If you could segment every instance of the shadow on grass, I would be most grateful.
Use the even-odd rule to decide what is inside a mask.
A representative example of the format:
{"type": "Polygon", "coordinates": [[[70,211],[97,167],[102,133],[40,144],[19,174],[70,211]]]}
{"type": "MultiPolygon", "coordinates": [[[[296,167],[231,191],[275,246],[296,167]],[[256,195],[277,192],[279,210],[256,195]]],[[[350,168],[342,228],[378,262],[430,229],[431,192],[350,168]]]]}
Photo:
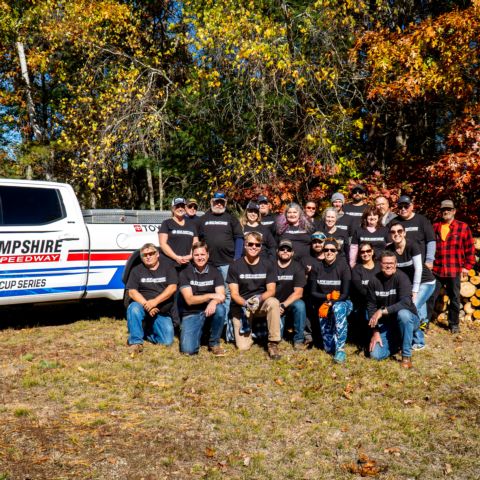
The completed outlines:
{"type": "Polygon", "coordinates": [[[97,300],[89,300],[43,305],[44,304],[32,305],[17,305],[9,307],[2,307],[0,311],[0,331],[9,328],[17,329],[42,326],[47,326],[68,325],[83,320],[98,320],[103,317],[113,318],[117,320],[125,320],[125,310],[122,302],[99,299],[97,300]]]}

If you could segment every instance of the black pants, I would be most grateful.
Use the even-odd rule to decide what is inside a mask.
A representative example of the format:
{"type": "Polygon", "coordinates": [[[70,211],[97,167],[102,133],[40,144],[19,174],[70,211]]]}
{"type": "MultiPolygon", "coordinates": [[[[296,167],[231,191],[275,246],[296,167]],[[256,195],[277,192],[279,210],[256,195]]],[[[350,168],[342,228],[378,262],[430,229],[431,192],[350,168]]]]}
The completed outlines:
{"type": "Polygon", "coordinates": [[[432,297],[436,300],[439,294],[441,287],[444,286],[446,290],[446,293],[450,300],[448,311],[448,319],[450,328],[459,326],[460,297],[460,275],[454,277],[436,277],[436,286],[434,294],[432,297]]]}

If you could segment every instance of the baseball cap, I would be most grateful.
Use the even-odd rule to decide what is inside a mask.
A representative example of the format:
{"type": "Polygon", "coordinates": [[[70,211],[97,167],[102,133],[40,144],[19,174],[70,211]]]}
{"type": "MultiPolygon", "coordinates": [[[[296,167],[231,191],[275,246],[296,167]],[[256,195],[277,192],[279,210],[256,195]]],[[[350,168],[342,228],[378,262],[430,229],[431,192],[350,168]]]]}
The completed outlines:
{"type": "Polygon", "coordinates": [[[335,192],[332,196],[331,198],[331,202],[338,200],[342,201],[342,203],[345,203],[345,198],[343,194],[339,192],[335,192]]]}
{"type": "Polygon", "coordinates": [[[175,206],[182,204],[186,204],[186,203],[185,199],[181,197],[177,197],[172,200],[172,207],[175,206]]]}
{"type": "Polygon", "coordinates": [[[188,198],[187,204],[194,204],[198,206],[198,201],[196,199],[192,198],[190,198],[189,200],[188,198]]]}
{"type": "Polygon", "coordinates": [[[364,186],[360,184],[357,184],[351,189],[352,193],[356,190],[360,190],[361,192],[365,193],[365,190],[366,191],[364,186]]]}
{"type": "Polygon", "coordinates": [[[257,203],[253,201],[249,201],[249,202],[246,207],[246,210],[259,210],[259,207],[257,203]]]}
{"type": "Polygon", "coordinates": [[[285,246],[290,247],[293,251],[293,245],[291,241],[287,239],[284,239],[280,241],[278,246],[279,248],[285,246]]]}
{"type": "Polygon", "coordinates": [[[455,209],[454,204],[452,200],[443,200],[440,205],[440,209],[455,209]]]}
{"type": "Polygon", "coordinates": [[[219,191],[219,192],[214,193],[213,198],[215,200],[222,200],[226,202],[226,197],[225,193],[219,191]]]}
{"type": "Polygon", "coordinates": [[[322,232],[317,232],[319,231],[315,232],[311,235],[311,239],[314,240],[322,240],[322,241],[326,239],[328,237],[322,232]]]}
{"type": "Polygon", "coordinates": [[[263,202],[268,203],[268,199],[267,196],[263,195],[259,195],[257,199],[257,203],[259,203],[263,202]]]}
{"type": "Polygon", "coordinates": [[[410,204],[412,203],[412,199],[407,195],[403,195],[401,196],[400,196],[397,202],[397,205],[404,204],[410,204]]]}

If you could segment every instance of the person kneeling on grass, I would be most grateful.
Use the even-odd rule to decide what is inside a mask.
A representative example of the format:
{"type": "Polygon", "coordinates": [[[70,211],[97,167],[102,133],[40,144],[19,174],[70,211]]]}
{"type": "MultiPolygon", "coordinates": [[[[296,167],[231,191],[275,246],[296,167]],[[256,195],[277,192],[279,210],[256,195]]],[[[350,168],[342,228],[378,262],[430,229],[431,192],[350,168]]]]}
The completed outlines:
{"type": "Polygon", "coordinates": [[[351,276],[350,268],[345,261],[337,259],[339,244],[334,238],[329,237],[325,239],[323,247],[324,259],[313,266],[310,275],[311,296],[318,311],[319,324],[325,351],[334,355],[334,361],[338,363],[345,363],[346,355],[344,349],[347,336],[347,317],[351,312],[353,307],[351,302],[348,298],[351,276]]]}
{"type": "Polygon", "coordinates": [[[236,345],[239,350],[249,350],[253,343],[252,334],[252,324],[254,319],[258,317],[266,317],[268,332],[268,353],[271,359],[277,360],[281,357],[278,349],[278,345],[281,339],[280,324],[280,302],[275,298],[276,284],[276,272],[274,264],[260,256],[262,244],[262,234],[254,231],[246,234],[244,243],[245,255],[233,263],[229,270],[227,280],[231,293],[232,302],[230,312],[232,318],[236,345]]]}
{"type": "Polygon", "coordinates": [[[397,261],[395,253],[390,251],[383,251],[380,257],[380,265],[381,271],[374,276],[369,282],[367,292],[367,308],[369,320],[369,325],[373,330],[369,348],[371,359],[382,360],[397,352],[399,346],[401,347],[403,368],[411,368],[412,345],[413,333],[419,326],[419,319],[416,308],[412,299],[412,285],[407,275],[397,268],[397,261]]]}
{"type": "Polygon", "coordinates": [[[179,287],[185,304],[181,310],[181,324],[180,347],[181,352],[191,355],[197,354],[199,350],[202,332],[206,319],[210,324],[209,349],[215,356],[221,357],[225,355],[225,351],[220,345],[220,338],[223,330],[225,315],[225,294],[224,281],[221,272],[212,265],[208,265],[209,255],[208,247],[205,242],[200,241],[193,244],[192,249],[192,263],[180,273],[179,287]]]}
{"type": "Polygon", "coordinates": [[[174,297],[177,287],[177,272],[170,262],[164,261],[160,262],[157,247],[150,242],[141,247],[140,252],[141,264],[135,266],[130,273],[126,286],[131,302],[127,310],[127,324],[129,333],[128,344],[132,355],[143,350],[144,331],[143,324],[144,320],[148,319],[147,323],[148,331],[146,339],[155,344],[172,345],[174,336],[174,330],[170,312],[173,306],[174,297]]]}

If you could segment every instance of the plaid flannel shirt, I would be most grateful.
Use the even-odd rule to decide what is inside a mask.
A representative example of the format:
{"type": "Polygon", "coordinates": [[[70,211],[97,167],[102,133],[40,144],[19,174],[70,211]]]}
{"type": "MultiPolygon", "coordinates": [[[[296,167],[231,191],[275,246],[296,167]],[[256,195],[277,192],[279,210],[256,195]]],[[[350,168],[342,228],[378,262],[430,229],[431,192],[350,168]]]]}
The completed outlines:
{"type": "Polygon", "coordinates": [[[470,270],[475,265],[475,253],[473,237],[470,229],[466,223],[454,219],[450,225],[450,230],[444,242],[441,237],[441,230],[442,222],[435,222],[434,228],[436,243],[436,250],[433,271],[437,276],[450,278],[458,276],[461,272],[463,268],[470,270]]]}

